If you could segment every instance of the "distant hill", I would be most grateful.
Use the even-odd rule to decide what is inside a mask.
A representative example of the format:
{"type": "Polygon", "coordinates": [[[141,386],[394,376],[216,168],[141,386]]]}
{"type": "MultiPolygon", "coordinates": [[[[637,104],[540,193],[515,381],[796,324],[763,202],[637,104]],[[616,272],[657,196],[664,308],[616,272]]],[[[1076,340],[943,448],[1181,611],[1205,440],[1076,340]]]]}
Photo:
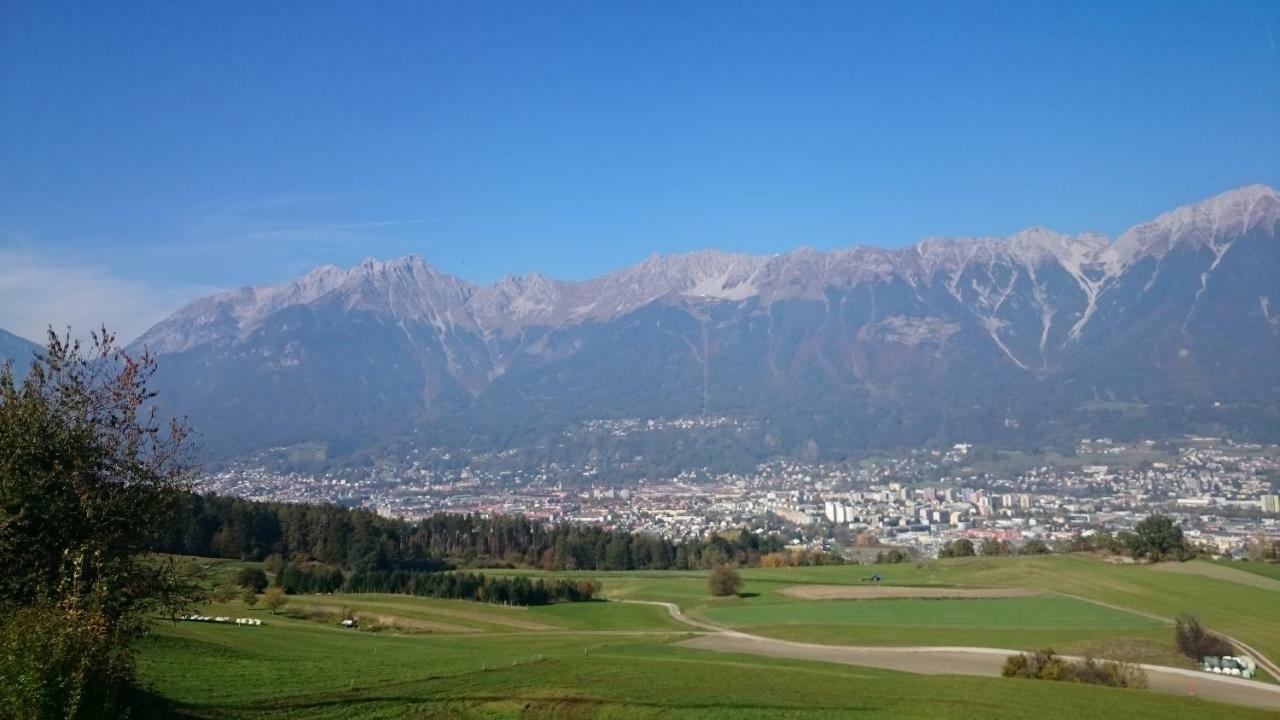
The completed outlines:
{"type": "Polygon", "coordinates": [[[289,284],[241,290],[198,300],[152,328],[137,341],[161,354],[160,390],[169,409],[190,416],[212,454],[227,457],[270,447],[319,442],[332,456],[382,445],[488,448],[538,447],[545,457],[663,458],[668,468],[731,455],[747,461],[778,452],[827,458],[863,448],[922,446],[964,441],[1010,446],[1073,441],[1083,436],[1156,437],[1191,432],[1280,441],[1280,193],[1257,184],[1171,211],[1112,240],[1095,234],[1070,236],[1035,227],[1008,237],[932,238],[898,251],[864,247],[827,251],[804,249],[768,258],[711,251],[649,260],[591,281],[561,282],[534,273],[479,287],[442,272],[414,256],[383,262],[370,259],[348,270],[324,266],[289,284]],[[702,418],[741,419],[743,427],[621,441],[579,433],[581,425],[605,418],[702,418]]]}
{"type": "Polygon", "coordinates": [[[7,361],[13,361],[16,377],[22,377],[28,371],[33,353],[41,349],[39,345],[0,328],[0,363],[7,361]]]}

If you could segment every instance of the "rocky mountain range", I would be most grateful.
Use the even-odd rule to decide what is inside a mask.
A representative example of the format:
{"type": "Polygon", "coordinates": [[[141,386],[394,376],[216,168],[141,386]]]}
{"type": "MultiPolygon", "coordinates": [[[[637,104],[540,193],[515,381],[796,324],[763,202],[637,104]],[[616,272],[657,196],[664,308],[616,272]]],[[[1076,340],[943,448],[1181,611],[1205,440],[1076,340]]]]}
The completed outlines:
{"type": "Polygon", "coordinates": [[[1066,235],[1035,227],[1007,237],[931,238],[897,251],[868,247],[755,256],[710,251],[651,259],[597,279],[565,283],[535,273],[478,286],[440,271],[416,256],[384,261],[369,259],[348,270],[326,265],[284,285],[241,289],[192,302],[135,341],[161,355],[160,391],[168,410],[188,415],[214,458],[312,442],[332,458],[402,443],[464,448],[560,447],[567,454],[702,456],[723,452],[750,459],[777,452],[838,456],[863,449],[970,441],[1008,446],[1072,441],[1083,436],[1139,437],[1202,433],[1280,440],[1280,193],[1255,184],[1168,212],[1111,240],[1098,234],[1066,235]],[[736,429],[625,446],[608,445],[574,430],[599,419],[710,418],[737,419],[736,429]]]}

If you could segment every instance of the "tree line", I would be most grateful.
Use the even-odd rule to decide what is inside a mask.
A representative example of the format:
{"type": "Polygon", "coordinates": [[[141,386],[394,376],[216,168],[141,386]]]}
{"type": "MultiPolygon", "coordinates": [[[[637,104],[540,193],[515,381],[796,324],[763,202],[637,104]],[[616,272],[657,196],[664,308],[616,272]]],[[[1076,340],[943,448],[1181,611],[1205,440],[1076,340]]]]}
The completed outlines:
{"type": "MultiPolygon", "coordinates": [[[[532,578],[521,576],[489,576],[464,571],[363,569],[347,574],[336,566],[315,562],[283,562],[274,568],[275,580],[274,585],[290,595],[340,592],[351,593],[394,593],[446,599],[458,599],[516,605],[541,605],[556,602],[575,602],[592,600],[601,587],[598,582],[584,579],[532,578]]],[[[237,574],[236,583],[245,588],[265,589],[266,575],[262,570],[247,569],[237,574]]]]}
{"type": "Polygon", "coordinates": [[[283,563],[277,572],[275,585],[283,588],[287,594],[301,594],[330,593],[342,590],[347,582],[341,569],[324,563],[283,563]]]}
{"type": "MultiPolygon", "coordinates": [[[[416,522],[381,517],[369,511],[324,504],[298,504],[263,502],[207,494],[190,496],[179,525],[154,549],[168,553],[294,563],[319,563],[356,572],[404,570],[417,572],[464,567],[523,567],[567,571],[705,569],[721,565],[757,566],[762,558],[787,551],[785,541],[777,536],[735,531],[677,543],[648,533],[606,529],[598,525],[552,524],[518,516],[489,516],[440,513],[416,522]]],[[[804,564],[839,563],[838,555],[809,556],[804,564]]],[[[298,577],[299,585],[311,581],[298,577]]]]}
{"type": "MultiPolygon", "coordinates": [[[[1032,539],[1016,548],[1007,541],[994,538],[985,538],[978,547],[968,538],[960,538],[943,544],[938,551],[938,558],[956,558],[977,556],[1040,555],[1085,552],[1103,552],[1117,555],[1128,554],[1136,560],[1146,559],[1155,562],[1170,560],[1186,561],[1202,551],[1186,539],[1180,526],[1169,516],[1156,513],[1139,522],[1133,532],[1123,531],[1116,533],[1101,531],[1088,535],[1078,535],[1068,539],[1054,541],[1052,545],[1040,539],[1032,539]]],[[[905,562],[911,559],[904,552],[893,555],[878,554],[876,562],[905,562]]]]}
{"type": "Polygon", "coordinates": [[[601,583],[590,580],[572,580],[556,578],[531,578],[523,576],[490,576],[468,572],[419,572],[374,570],[357,572],[348,577],[343,589],[347,593],[377,592],[406,594],[424,597],[467,600],[514,605],[542,605],[558,602],[579,602],[592,600],[599,591],[601,583]]]}

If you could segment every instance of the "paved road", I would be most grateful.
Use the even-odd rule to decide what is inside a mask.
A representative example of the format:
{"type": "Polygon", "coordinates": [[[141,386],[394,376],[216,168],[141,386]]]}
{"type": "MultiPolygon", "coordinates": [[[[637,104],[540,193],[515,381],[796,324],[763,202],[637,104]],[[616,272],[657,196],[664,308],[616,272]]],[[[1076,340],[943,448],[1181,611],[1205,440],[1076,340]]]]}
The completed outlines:
{"type": "MultiPolygon", "coordinates": [[[[685,616],[675,604],[662,602],[623,601],[662,606],[678,621],[704,631],[703,635],[680,642],[681,646],[699,649],[839,663],[925,674],[951,674],[989,676],[1000,676],[1005,658],[1018,652],[1014,650],[970,647],[871,647],[819,645],[767,638],[729,629],[685,616]]],[[[1194,695],[1209,700],[1280,711],[1280,686],[1189,670],[1150,665],[1140,665],[1148,674],[1149,690],[1182,695],[1194,695]]]]}

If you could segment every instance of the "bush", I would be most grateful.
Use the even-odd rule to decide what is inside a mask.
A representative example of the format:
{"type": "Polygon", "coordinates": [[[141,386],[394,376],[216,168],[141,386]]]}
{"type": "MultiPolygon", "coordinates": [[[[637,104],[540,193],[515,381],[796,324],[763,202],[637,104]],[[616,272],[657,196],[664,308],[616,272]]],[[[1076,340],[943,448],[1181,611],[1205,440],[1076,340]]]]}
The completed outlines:
{"type": "Polygon", "coordinates": [[[975,549],[972,541],[962,538],[945,544],[939,549],[938,558],[974,557],[975,549]]]}
{"type": "Polygon", "coordinates": [[[764,554],[760,559],[760,566],[764,568],[779,568],[789,566],[789,562],[787,557],[785,551],[764,554]]]}
{"type": "Polygon", "coordinates": [[[981,554],[985,556],[1002,556],[1011,554],[1011,549],[1008,542],[994,538],[987,538],[982,541],[981,546],[981,554]]]}
{"type": "Polygon", "coordinates": [[[1233,646],[1225,639],[1206,630],[1194,614],[1182,613],[1177,618],[1175,624],[1175,642],[1180,652],[1187,657],[1197,661],[1206,656],[1220,657],[1234,654],[1233,646]]]}
{"type": "Polygon", "coordinates": [[[912,560],[912,556],[907,552],[901,549],[893,548],[887,551],[877,552],[874,562],[876,564],[895,564],[909,562],[912,560]]]}
{"type": "Polygon", "coordinates": [[[742,581],[740,576],[736,569],[727,565],[719,565],[712,570],[708,579],[709,590],[712,596],[723,597],[737,594],[741,587],[742,581]]]}
{"type": "Polygon", "coordinates": [[[1024,676],[1036,679],[1059,681],[1066,679],[1069,672],[1069,663],[1056,655],[1052,649],[1045,649],[1025,657],[1024,676]]]}
{"type": "Polygon", "coordinates": [[[274,614],[283,609],[288,604],[289,600],[283,588],[279,586],[268,588],[264,595],[266,603],[272,614],[274,614]]]}
{"type": "Polygon", "coordinates": [[[183,507],[191,475],[186,459],[186,426],[159,421],[147,382],[156,368],[151,356],[129,357],[106,331],[92,334],[89,346],[50,332],[47,348],[36,356],[20,383],[8,363],[0,363],[0,718],[25,720],[123,717],[135,688],[129,642],[144,633],[155,615],[174,617],[186,609],[199,594],[193,578],[182,571],[190,564],[147,554],[169,536],[183,507]]]}
{"type": "Polygon", "coordinates": [[[1019,654],[1008,656],[1002,670],[1002,676],[1007,677],[1027,677],[1030,675],[1028,659],[1026,655],[1019,653],[1019,654]]]}
{"type": "Polygon", "coordinates": [[[1032,539],[1024,545],[1018,551],[1020,555],[1042,555],[1051,554],[1051,550],[1047,544],[1042,540],[1038,539],[1032,539]]]}
{"type": "Polygon", "coordinates": [[[265,557],[264,564],[265,571],[274,575],[279,573],[285,563],[282,557],[279,553],[274,553],[265,557]]]}
{"type": "Polygon", "coordinates": [[[266,590],[268,586],[268,580],[266,574],[262,569],[254,568],[244,568],[237,572],[235,579],[236,584],[243,588],[248,588],[260,593],[266,590]]]}
{"type": "Polygon", "coordinates": [[[1003,676],[1055,681],[1063,681],[1094,684],[1123,688],[1145,688],[1147,684],[1147,675],[1139,666],[1129,663],[1110,661],[1099,661],[1089,657],[1079,661],[1072,661],[1056,655],[1052,649],[1046,649],[1030,655],[1024,654],[1011,655],[1007,658],[1002,671],[1003,676]]]}
{"type": "Polygon", "coordinates": [[[229,602],[238,595],[237,590],[234,586],[224,584],[215,587],[211,594],[211,599],[217,603],[225,603],[229,602]]]}
{"type": "Polygon", "coordinates": [[[586,579],[582,579],[577,581],[575,588],[578,598],[583,601],[588,601],[592,599],[600,593],[602,589],[602,584],[599,580],[586,579]]]}
{"type": "Polygon", "coordinates": [[[54,605],[34,605],[20,608],[0,616],[0,717],[15,718],[72,720],[123,715],[128,692],[134,681],[132,657],[127,649],[131,633],[108,626],[97,608],[88,611],[66,610],[54,605]]]}
{"type": "Polygon", "coordinates": [[[1110,687],[1143,689],[1147,687],[1148,678],[1144,670],[1132,663],[1108,661],[1099,661],[1087,656],[1083,661],[1076,662],[1071,667],[1071,680],[1075,682],[1103,685],[1110,687]]]}

